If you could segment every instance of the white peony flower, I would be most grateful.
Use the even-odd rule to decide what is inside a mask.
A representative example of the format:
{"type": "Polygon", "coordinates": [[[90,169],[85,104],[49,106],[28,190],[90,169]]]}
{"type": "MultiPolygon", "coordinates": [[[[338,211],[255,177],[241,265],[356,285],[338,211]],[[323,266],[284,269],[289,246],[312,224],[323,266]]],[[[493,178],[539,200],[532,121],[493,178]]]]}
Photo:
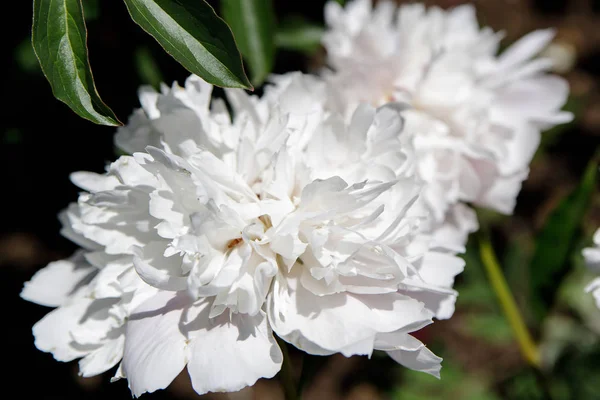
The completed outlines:
{"type": "Polygon", "coordinates": [[[21,293],[22,298],[42,305],[56,308],[34,325],[33,330],[36,348],[52,353],[56,360],[65,362],[79,358],[80,375],[88,377],[103,373],[119,363],[123,353],[125,337],[125,322],[131,311],[159,291],[141,281],[133,267],[131,256],[122,255],[112,256],[103,252],[101,247],[79,235],[71,228],[80,222],[79,208],[74,204],[60,216],[64,225],[63,234],[88,250],[79,250],[71,258],[51,263],[45,268],[39,271],[25,285],[21,293]]]}
{"type": "Polygon", "coordinates": [[[540,131],[571,120],[571,113],[559,111],[568,96],[568,85],[562,78],[544,73],[551,67],[549,60],[534,58],[553,38],[552,30],[536,31],[526,36],[497,56],[501,35],[488,28],[479,29],[473,5],[464,5],[448,10],[416,4],[403,5],[398,8],[390,1],[378,1],[374,8],[370,0],[353,0],[343,8],[336,1],[330,1],[325,7],[325,17],[328,28],[323,39],[332,71],[326,72],[325,77],[335,89],[329,100],[340,111],[350,113],[360,101],[378,106],[393,101],[407,102],[412,108],[404,113],[406,119],[405,134],[412,135],[416,154],[418,174],[427,184],[423,194],[438,224],[457,219],[456,213],[462,214],[462,227],[453,226],[464,236],[478,227],[475,215],[463,204],[470,203],[511,214],[522,182],[527,176],[529,163],[540,142],[540,131]]]}
{"type": "MultiPolygon", "coordinates": [[[[594,247],[584,248],[582,252],[585,262],[589,268],[596,272],[600,272],[600,228],[596,230],[596,231],[593,237],[594,247]]],[[[600,309],[600,277],[593,280],[586,288],[586,292],[592,292],[595,299],[597,305],[600,309]]]]}
{"type": "MultiPolygon", "coordinates": [[[[85,329],[87,342],[99,348],[108,347],[108,338],[124,341],[123,359],[116,377],[126,377],[134,396],[166,387],[186,366],[196,392],[235,391],[280,371],[282,355],[273,334],[311,354],[369,355],[375,350],[382,350],[407,367],[438,375],[441,360],[410,334],[431,323],[433,317],[450,317],[456,294],[451,288],[455,275],[463,269],[463,261],[454,256],[453,232],[433,236],[428,211],[420,196],[421,183],[415,174],[414,154],[403,138],[403,109],[395,103],[380,107],[358,105],[349,121],[322,108],[323,84],[316,78],[295,74],[279,77],[260,99],[238,90],[225,89],[234,114],[232,119],[222,100],[210,100],[212,87],[196,77],[189,77],[184,87],[163,88],[161,94],[145,89],[141,93],[141,109],[117,135],[116,144],[135,154],[119,158],[104,175],[77,173],[72,179],[86,191],[71,210],[68,232],[91,252],[86,259],[100,271],[88,285],[81,281],[75,261],[59,270],[50,264],[25,287],[23,297],[37,302],[60,297],[61,301],[47,301],[48,305],[61,306],[51,313],[67,313],[72,324],[35,331],[38,347],[64,360],[83,356],[72,351],[68,357],[57,356],[57,349],[74,346],[70,338],[85,329]],[[98,316],[100,328],[84,326],[79,309],[99,311],[119,332],[107,334],[105,321],[98,316]],[[62,273],[69,276],[66,300],[58,293],[44,294],[46,282],[59,280],[62,273]],[[87,305],[86,300],[106,297],[111,300],[96,308],[87,305]],[[115,279],[101,275],[116,263],[121,267],[115,279]],[[96,294],[102,288],[110,294],[96,294]]],[[[98,371],[114,366],[116,350],[98,371]]]]}

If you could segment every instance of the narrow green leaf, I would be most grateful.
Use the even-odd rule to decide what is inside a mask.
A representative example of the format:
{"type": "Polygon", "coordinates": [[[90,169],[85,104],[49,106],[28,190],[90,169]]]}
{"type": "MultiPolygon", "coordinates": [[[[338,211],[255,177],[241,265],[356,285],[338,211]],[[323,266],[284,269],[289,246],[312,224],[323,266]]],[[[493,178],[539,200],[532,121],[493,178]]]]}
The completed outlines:
{"type": "Polygon", "coordinates": [[[212,84],[217,86],[253,89],[244,72],[241,57],[230,29],[222,19],[218,17],[211,6],[203,0],[124,0],[132,19],[148,33],[155,38],[164,49],[168,53],[187,69],[212,84]]]}
{"type": "Polygon", "coordinates": [[[529,305],[529,289],[530,289],[528,268],[534,249],[534,239],[532,235],[524,232],[514,232],[506,245],[502,259],[502,264],[505,276],[517,303],[526,321],[530,322],[532,320],[529,305]]]}
{"type": "Polygon", "coordinates": [[[103,103],[96,90],[89,62],[86,43],[87,35],[81,0],[34,0],[34,5],[32,35],[32,43],[43,72],[50,83],[55,97],[64,102],[74,111],[82,117],[96,123],[113,126],[121,124],[110,108],[103,103]]]}
{"type": "Polygon", "coordinates": [[[222,15],[231,28],[241,52],[249,66],[253,84],[260,85],[272,70],[275,57],[275,16],[272,0],[222,0],[222,15]]]}
{"type": "Polygon", "coordinates": [[[297,51],[311,54],[321,47],[321,41],[324,31],[324,27],[306,20],[301,17],[295,16],[286,19],[281,23],[275,37],[276,46],[284,49],[297,51]]]}
{"type": "Polygon", "coordinates": [[[552,305],[559,283],[569,269],[569,257],[578,241],[581,225],[596,185],[599,155],[596,155],[590,162],[578,186],[553,210],[542,229],[537,236],[534,254],[529,268],[531,285],[530,289],[532,310],[536,319],[541,322],[552,305]]]}

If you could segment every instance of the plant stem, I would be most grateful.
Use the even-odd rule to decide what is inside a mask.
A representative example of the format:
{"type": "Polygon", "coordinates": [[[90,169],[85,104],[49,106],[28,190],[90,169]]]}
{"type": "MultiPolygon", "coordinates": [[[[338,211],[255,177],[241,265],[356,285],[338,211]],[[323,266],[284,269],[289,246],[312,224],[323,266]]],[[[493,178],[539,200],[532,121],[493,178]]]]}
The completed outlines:
{"type": "Polygon", "coordinates": [[[538,349],[529,332],[520,313],[513,296],[503,274],[488,236],[482,235],[480,242],[480,251],[481,259],[487,272],[490,283],[497,297],[504,314],[510,325],[514,333],[524,359],[532,366],[537,369],[541,368],[538,349]]]}
{"type": "Polygon", "coordinates": [[[297,389],[292,366],[286,342],[278,337],[276,337],[278,343],[281,349],[283,354],[283,358],[282,367],[280,371],[280,380],[284,389],[285,397],[286,400],[298,400],[297,389]]]}

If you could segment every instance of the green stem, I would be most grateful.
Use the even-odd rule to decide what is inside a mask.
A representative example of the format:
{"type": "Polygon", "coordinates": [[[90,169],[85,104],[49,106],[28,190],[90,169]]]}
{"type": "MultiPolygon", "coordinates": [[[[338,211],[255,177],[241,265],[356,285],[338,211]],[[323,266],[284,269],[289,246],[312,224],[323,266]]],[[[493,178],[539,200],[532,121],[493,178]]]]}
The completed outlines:
{"type": "Polygon", "coordinates": [[[280,371],[280,380],[282,384],[284,391],[286,400],[298,400],[297,389],[292,366],[286,342],[281,339],[276,337],[278,343],[281,349],[283,354],[283,358],[282,367],[280,371]]]}
{"type": "Polygon", "coordinates": [[[488,236],[482,236],[480,243],[480,251],[481,259],[487,272],[490,283],[497,297],[501,307],[514,333],[524,359],[532,366],[537,369],[541,368],[538,349],[529,332],[520,313],[513,296],[503,274],[488,236]]]}

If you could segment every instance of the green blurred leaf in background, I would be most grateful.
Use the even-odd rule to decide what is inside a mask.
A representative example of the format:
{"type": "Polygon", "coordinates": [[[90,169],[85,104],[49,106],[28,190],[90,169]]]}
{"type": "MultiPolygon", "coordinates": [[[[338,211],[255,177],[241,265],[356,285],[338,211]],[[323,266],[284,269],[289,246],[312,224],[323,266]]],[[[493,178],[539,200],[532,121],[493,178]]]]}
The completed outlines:
{"type": "Polygon", "coordinates": [[[156,89],[160,88],[160,83],[164,81],[157,63],[147,47],[140,47],[135,50],[134,59],[136,68],[138,75],[143,83],[151,85],[156,89]]]}
{"type": "Polygon", "coordinates": [[[14,58],[17,64],[21,70],[30,73],[37,73],[41,72],[40,63],[37,58],[33,48],[32,43],[31,37],[27,37],[27,38],[20,42],[18,46],[14,50],[14,58]]]}
{"type": "Polygon", "coordinates": [[[569,257],[573,252],[581,234],[581,225],[595,189],[598,169],[599,154],[597,153],[589,163],[579,185],[553,210],[536,238],[535,250],[529,267],[530,279],[530,299],[531,309],[536,320],[541,323],[554,303],[554,298],[558,289],[558,284],[570,269],[569,257]]]}
{"type": "Polygon", "coordinates": [[[514,338],[510,326],[500,310],[494,293],[485,273],[485,268],[482,263],[480,253],[474,237],[467,245],[466,253],[461,254],[467,265],[456,286],[459,295],[457,301],[457,309],[464,313],[464,322],[461,326],[461,331],[469,336],[493,345],[513,345],[514,338]]]}
{"type": "Polygon", "coordinates": [[[235,42],[231,31],[227,24],[216,14],[211,6],[203,0],[124,0],[132,19],[148,33],[155,38],[164,49],[168,53],[187,69],[215,86],[253,89],[244,72],[241,56],[235,42]]]}
{"type": "Polygon", "coordinates": [[[98,0],[82,0],[83,7],[85,11],[84,16],[86,21],[93,21],[99,18],[100,16],[100,1],[98,0]]]}
{"type": "Polygon", "coordinates": [[[490,387],[490,379],[482,375],[470,374],[459,367],[457,360],[444,358],[444,366],[442,370],[443,378],[439,380],[429,375],[424,374],[420,372],[405,369],[401,371],[401,382],[393,392],[391,398],[394,400],[414,400],[437,399],[484,400],[499,400],[498,396],[494,394],[490,387]]]}
{"type": "Polygon", "coordinates": [[[310,22],[299,16],[290,16],[282,21],[278,28],[275,38],[275,42],[278,48],[302,52],[310,55],[320,48],[321,44],[321,39],[324,32],[324,28],[317,24],[310,22]]]}
{"type": "Polygon", "coordinates": [[[65,103],[80,116],[95,123],[112,126],[120,125],[120,122],[110,108],[104,104],[96,90],[88,57],[87,46],[87,35],[81,0],[34,0],[34,6],[32,36],[32,44],[41,67],[52,88],[54,96],[65,103]]]}
{"type": "Polygon", "coordinates": [[[266,78],[273,68],[275,59],[275,16],[272,0],[222,0],[221,13],[232,30],[238,46],[244,58],[248,64],[251,76],[251,80],[254,85],[260,85],[266,78]]]}

